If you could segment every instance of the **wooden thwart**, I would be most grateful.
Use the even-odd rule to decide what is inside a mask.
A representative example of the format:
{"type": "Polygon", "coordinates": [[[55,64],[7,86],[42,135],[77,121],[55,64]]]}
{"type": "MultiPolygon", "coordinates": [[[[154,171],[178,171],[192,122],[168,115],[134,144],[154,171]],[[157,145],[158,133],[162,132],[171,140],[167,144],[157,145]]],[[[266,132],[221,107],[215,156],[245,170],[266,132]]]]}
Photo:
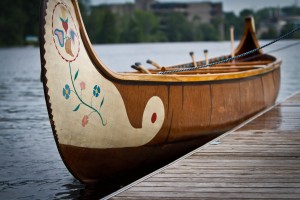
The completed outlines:
{"type": "Polygon", "coordinates": [[[214,143],[209,143],[160,170],[107,197],[114,199],[190,199],[216,198],[229,199],[233,198],[242,199],[299,199],[300,195],[300,128],[299,124],[300,114],[300,93],[299,93],[252,120],[233,131],[227,133],[216,139],[214,143]],[[272,129],[264,124],[277,123],[272,125],[272,129]]]}

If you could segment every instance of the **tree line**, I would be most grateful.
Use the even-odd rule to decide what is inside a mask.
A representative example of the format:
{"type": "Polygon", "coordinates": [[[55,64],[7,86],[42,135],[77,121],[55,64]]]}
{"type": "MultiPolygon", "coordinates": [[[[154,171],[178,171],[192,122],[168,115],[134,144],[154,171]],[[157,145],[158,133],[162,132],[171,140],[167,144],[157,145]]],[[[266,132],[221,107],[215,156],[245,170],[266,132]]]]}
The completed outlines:
{"type": "MultiPolygon", "coordinates": [[[[279,35],[287,32],[293,28],[293,24],[286,24],[279,33],[271,23],[266,27],[260,27],[265,25],[263,22],[267,19],[276,20],[276,12],[286,15],[296,15],[300,16],[300,8],[295,6],[285,7],[280,9],[276,8],[266,8],[256,11],[249,9],[242,10],[238,15],[232,12],[225,12],[223,19],[216,19],[209,23],[201,23],[194,21],[188,21],[184,15],[178,12],[170,13],[162,18],[156,15],[152,12],[137,10],[127,14],[115,14],[106,6],[89,7],[89,0],[79,0],[81,11],[86,28],[92,43],[127,43],[150,42],[166,42],[189,41],[212,41],[227,40],[230,38],[229,33],[229,27],[233,25],[235,28],[235,38],[239,39],[243,33],[244,22],[244,18],[249,15],[253,15],[255,18],[257,29],[265,28],[266,30],[261,36],[261,39],[273,39],[279,35]],[[224,36],[221,35],[219,29],[220,24],[224,24],[224,36]]],[[[39,27],[38,23],[39,19],[39,0],[31,0],[31,2],[20,0],[10,1],[12,0],[1,0],[0,3],[1,10],[0,15],[0,46],[9,46],[26,45],[25,37],[31,35],[38,36],[39,27]]],[[[292,38],[300,38],[300,33],[295,33],[292,38]]]]}
{"type": "MultiPolygon", "coordinates": [[[[104,6],[98,6],[91,9],[89,15],[85,15],[84,20],[92,43],[127,43],[150,42],[164,42],[187,41],[211,41],[230,40],[230,34],[229,30],[231,25],[235,27],[235,38],[238,39],[242,36],[244,28],[244,18],[250,15],[254,16],[257,30],[264,29],[264,32],[260,35],[260,39],[273,39],[288,32],[293,28],[294,24],[288,24],[284,25],[281,31],[278,31],[275,25],[279,15],[296,15],[300,16],[300,7],[285,7],[281,9],[275,8],[264,8],[257,11],[256,12],[250,9],[244,9],[237,15],[233,12],[224,12],[224,19],[215,19],[210,23],[200,23],[196,21],[188,21],[186,17],[181,13],[177,12],[170,13],[162,18],[162,17],[156,15],[152,12],[146,11],[136,10],[131,13],[121,15],[112,13],[108,7],[104,6]],[[219,28],[220,24],[224,24],[224,36],[220,33],[219,28]]],[[[291,38],[300,38],[300,33],[295,33],[291,38]]]]}
{"type": "Polygon", "coordinates": [[[92,42],[93,43],[127,43],[150,42],[167,42],[184,41],[217,40],[222,40],[221,36],[218,32],[217,23],[207,24],[195,24],[187,20],[185,16],[178,12],[170,13],[162,19],[154,14],[153,12],[147,11],[136,10],[131,13],[120,15],[112,13],[109,8],[103,6],[92,9],[91,13],[84,18],[86,28],[92,42]]]}
{"type": "Polygon", "coordinates": [[[0,46],[18,46],[26,44],[25,39],[26,36],[31,35],[38,36],[39,27],[38,23],[39,19],[39,0],[31,0],[30,2],[22,0],[14,0],[16,1],[8,0],[0,0],[0,7],[1,8],[0,15],[0,46]]]}

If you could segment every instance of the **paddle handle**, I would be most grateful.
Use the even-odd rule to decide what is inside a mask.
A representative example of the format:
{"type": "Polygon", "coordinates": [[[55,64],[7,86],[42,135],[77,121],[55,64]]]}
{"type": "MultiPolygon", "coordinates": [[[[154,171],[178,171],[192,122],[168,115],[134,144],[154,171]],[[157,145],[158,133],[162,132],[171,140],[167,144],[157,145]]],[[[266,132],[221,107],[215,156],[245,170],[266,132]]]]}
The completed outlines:
{"type": "Polygon", "coordinates": [[[194,67],[197,67],[197,64],[194,57],[194,52],[190,52],[190,56],[191,56],[194,67]]]}
{"type": "Polygon", "coordinates": [[[207,66],[209,63],[208,54],[208,50],[206,48],[204,51],[204,55],[206,63],[207,66]]]}
{"type": "Polygon", "coordinates": [[[139,68],[139,69],[145,73],[150,74],[151,74],[151,72],[143,66],[142,67],[141,63],[137,63],[139,62],[135,63],[135,66],[139,68]]]}
{"type": "Polygon", "coordinates": [[[166,68],[153,61],[149,59],[146,61],[149,65],[150,63],[152,65],[163,72],[166,71],[166,68]]]}
{"type": "MultiPolygon", "coordinates": [[[[231,45],[231,54],[232,58],[235,57],[234,41],[234,27],[232,26],[230,27],[230,31],[231,45]]],[[[234,59],[233,62],[234,64],[234,59]]]]}

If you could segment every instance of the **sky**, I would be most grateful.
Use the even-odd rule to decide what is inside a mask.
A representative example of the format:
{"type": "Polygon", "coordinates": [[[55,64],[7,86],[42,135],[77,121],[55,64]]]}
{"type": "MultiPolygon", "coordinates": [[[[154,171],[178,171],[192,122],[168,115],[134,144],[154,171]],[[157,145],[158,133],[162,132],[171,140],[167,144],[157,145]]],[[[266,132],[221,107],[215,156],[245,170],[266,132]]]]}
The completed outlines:
{"type": "MultiPolygon", "coordinates": [[[[205,1],[218,2],[223,2],[223,10],[227,12],[232,11],[236,13],[237,14],[242,10],[246,8],[256,10],[260,9],[264,7],[281,7],[293,5],[298,4],[296,5],[300,6],[300,0],[186,0],[188,1],[180,0],[159,0],[159,2],[201,2],[205,1]]],[[[93,6],[94,5],[106,3],[122,3],[129,2],[133,3],[135,1],[133,0],[90,0],[93,6]]]]}

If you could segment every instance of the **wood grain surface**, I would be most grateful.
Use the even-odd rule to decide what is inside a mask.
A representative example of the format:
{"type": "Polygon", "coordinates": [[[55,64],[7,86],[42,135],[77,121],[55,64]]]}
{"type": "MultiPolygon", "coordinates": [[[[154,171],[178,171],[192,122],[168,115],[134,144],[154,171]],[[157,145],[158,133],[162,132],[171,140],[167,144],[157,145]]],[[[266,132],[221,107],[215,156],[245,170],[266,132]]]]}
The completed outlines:
{"type": "Polygon", "coordinates": [[[300,93],[280,104],[237,129],[225,134],[201,148],[178,160],[167,167],[154,173],[143,179],[109,197],[116,200],[119,199],[299,199],[300,193],[300,93]]]}

